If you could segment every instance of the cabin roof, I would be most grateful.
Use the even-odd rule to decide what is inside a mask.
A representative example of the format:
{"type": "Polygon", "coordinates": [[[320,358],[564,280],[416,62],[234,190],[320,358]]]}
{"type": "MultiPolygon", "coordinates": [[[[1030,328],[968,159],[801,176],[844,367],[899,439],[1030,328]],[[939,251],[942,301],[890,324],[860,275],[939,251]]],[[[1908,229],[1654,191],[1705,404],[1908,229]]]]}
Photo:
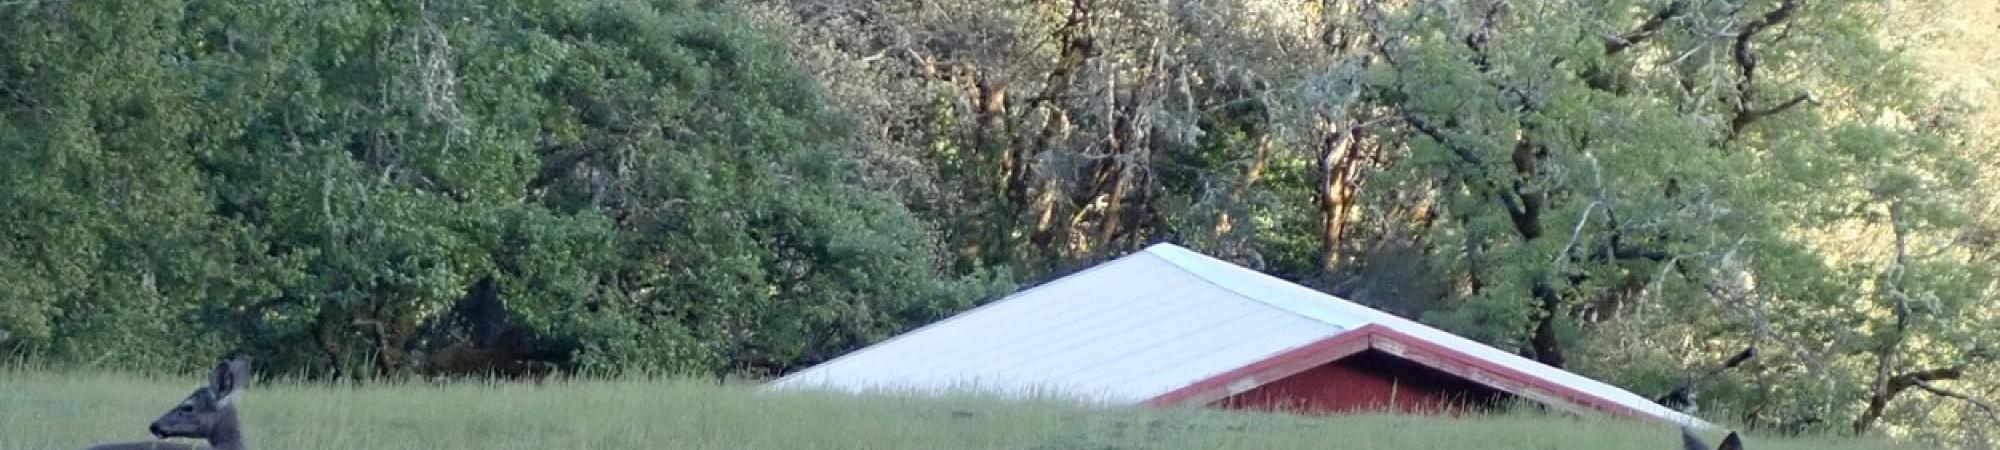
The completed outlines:
{"type": "Polygon", "coordinates": [[[1705,423],[1620,388],[1488,346],[1475,341],[1170,244],[1157,245],[1014,294],[773,381],[770,389],[809,387],[854,392],[880,391],[909,392],[967,391],[1006,396],[1051,396],[1109,405],[1165,405],[1205,403],[1371,348],[1404,357],[1543,404],[1579,411],[1587,409],[1704,427],[1705,423]]]}

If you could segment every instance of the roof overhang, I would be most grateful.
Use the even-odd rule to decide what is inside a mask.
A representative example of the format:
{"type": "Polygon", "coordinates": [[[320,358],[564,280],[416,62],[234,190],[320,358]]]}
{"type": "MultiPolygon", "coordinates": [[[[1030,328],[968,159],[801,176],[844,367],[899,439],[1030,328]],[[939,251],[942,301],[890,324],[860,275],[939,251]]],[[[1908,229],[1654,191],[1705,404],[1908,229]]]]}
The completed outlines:
{"type": "Polygon", "coordinates": [[[1581,415],[1604,413],[1673,425],[1687,425],[1706,428],[1711,425],[1690,417],[1694,423],[1682,423],[1674,418],[1656,415],[1516,369],[1418,338],[1379,324],[1368,324],[1348,331],[1197,382],[1143,402],[1150,406],[1206,405],[1353,355],[1372,349],[1410,361],[1528,400],[1581,415]]]}

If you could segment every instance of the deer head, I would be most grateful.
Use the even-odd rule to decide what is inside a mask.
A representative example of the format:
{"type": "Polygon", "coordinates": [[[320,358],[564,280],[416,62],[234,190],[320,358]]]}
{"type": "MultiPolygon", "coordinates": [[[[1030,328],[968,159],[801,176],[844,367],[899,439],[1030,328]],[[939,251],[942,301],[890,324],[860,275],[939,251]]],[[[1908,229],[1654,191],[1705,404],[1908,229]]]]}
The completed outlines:
{"type": "MultiPolygon", "coordinates": [[[[213,450],[244,450],[244,445],[234,402],[236,396],[247,384],[249,377],[249,358],[239,353],[225,358],[212,372],[207,385],[198,387],[180,403],[151,423],[148,429],[155,438],[190,438],[206,440],[213,450]]],[[[135,442],[98,445],[90,448],[97,450],[162,449],[189,449],[194,447],[163,442],[135,442]]]]}
{"type": "MultiPolygon", "coordinates": [[[[1682,433],[1684,450],[1710,450],[1707,444],[1686,427],[1682,427],[1682,433]]],[[[1738,433],[1732,431],[1727,435],[1719,446],[1715,447],[1715,450],[1744,450],[1742,441],[1738,433]]]]}

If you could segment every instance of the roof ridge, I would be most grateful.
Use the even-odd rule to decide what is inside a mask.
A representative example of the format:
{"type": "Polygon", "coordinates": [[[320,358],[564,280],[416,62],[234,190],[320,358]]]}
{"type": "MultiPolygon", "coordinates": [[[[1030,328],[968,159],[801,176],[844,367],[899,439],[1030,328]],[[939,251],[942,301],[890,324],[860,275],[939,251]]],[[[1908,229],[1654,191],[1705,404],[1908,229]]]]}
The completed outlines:
{"type": "Polygon", "coordinates": [[[1145,251],[1165,261],[1184,272],[1213,285],[1248,299],[1313,320],[1344,329],[1351,329],[1374,322],[1373,318],[1357,318],[1365,320],[1338,320],[1339,316],[1348,314],[1355,311],[1340,311],[1340,305],[1325,301],[1329,299],[1340,302],[1346,302],[1360,309],[1367,308],[1347,300],[1300,286],[1325,298],[1301,298],[1266,286],[1248,285],[1236,281],[1262,281],[1258,280],[1242,280],[1229,274],[1215,272],[1235,269],[1250,272],[1263,277],[1269,277],[1288,285],[1295,284],[1171,243],[1160,243],[1148,247],[1145,251]]]}

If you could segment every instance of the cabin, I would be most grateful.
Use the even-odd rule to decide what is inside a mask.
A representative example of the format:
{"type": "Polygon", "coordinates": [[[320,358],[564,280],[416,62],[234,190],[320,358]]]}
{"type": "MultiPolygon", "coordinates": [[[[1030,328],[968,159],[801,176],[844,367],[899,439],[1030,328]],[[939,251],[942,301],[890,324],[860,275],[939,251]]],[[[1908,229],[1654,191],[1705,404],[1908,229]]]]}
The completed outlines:
{"type": "Polygon", "coordinates": [[[1384,411],[1451,414],[1488,408],[1514,399],[1582,415],[1614,415],[1667,424],[1707,427],[1706,422],[1659,405],[1632,392],[1171,244],[1156,245],[1023,291],[769,382],[767,389],[821,389],[852,392],[970,392],[1007,397],[1060,397],[1098,405],[1174,407],[1197,406],[1326,414],[1384,411]]]}

